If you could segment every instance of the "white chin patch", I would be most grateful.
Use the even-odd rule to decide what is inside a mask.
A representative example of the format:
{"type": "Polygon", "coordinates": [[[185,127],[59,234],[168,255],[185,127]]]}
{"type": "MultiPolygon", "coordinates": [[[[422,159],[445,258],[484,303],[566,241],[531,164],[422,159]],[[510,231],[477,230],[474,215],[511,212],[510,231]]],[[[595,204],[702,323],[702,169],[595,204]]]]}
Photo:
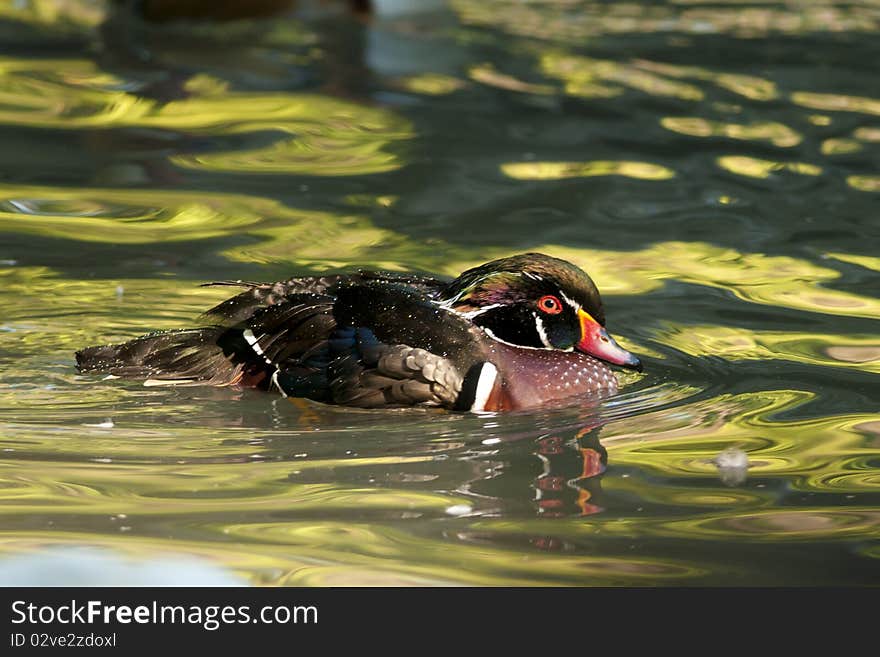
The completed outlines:
{"type": "Polygon", "coordinates": [[[485,362],[482,366],[477,384],[474,401],[470,409],[472,411],[483,411],[491,393],[494,388],[498,373],[496,368],[491,362],[485,362]]]}

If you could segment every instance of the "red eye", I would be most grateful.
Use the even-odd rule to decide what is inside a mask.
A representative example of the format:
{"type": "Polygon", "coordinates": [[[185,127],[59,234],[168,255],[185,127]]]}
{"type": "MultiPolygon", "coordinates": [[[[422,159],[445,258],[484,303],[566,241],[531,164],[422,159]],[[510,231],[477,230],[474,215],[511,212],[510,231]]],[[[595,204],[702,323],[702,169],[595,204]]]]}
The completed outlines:
{"type": "Polygon", "coordinates": [[[563,309],[562,305],[559,299],[552,295],[545,295],[538,300],[538,308],[543,312],[547,314],[553,315],[561,313],[563,309]]]}

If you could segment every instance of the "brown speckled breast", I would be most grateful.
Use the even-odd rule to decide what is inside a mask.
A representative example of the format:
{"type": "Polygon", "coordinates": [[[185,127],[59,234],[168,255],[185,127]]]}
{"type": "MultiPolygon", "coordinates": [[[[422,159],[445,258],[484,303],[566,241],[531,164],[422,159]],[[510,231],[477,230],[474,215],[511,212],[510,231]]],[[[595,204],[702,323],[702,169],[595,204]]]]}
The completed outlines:
{"type": "Polygon", "coordinates": [[[485,407],[486,411],[497,411],[539,408],[547,402],[556,402],[569,397],[591,395],[602,396],[615,393],[619,386],[614,372],[603,362],[583,353],[521,348],[497,342],[492,348],[490,360],[497,368],[498,375],[485,407]]]}

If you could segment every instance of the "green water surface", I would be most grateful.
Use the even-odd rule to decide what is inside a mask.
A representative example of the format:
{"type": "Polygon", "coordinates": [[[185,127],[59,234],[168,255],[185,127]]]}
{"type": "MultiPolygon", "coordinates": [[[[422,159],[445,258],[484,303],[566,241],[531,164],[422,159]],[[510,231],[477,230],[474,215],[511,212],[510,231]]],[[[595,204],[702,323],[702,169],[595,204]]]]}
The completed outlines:
{"type": "Polygon", "coordinates": [[[144,25],[93,0],[0,1],[0,561],[57,547],[91,546],[135,560],[198,557],[256,585],[548,585],[879,584],[880,546],[880,0],[787,2],[737,0],[644,2],[453,0],[437,11],[372,20],[294,15],[230,24],[144,25]],[[480,416],[417,411],[369,413],[230,388],[158,388],[75,373],[75,349],[187,324],[229,292],[197,286],[212,279],[278,280],[287,276],[368,267],[452,275],[491,258],[532,249],[568,259],[588,270],[604,294],[610,332],[645,361],[645,374],[622,374],[622,393],[604,402],[533,413],[480,416]],[[728,447],[748,454],[746,479],[724,477],[712,460],[728,447]]]}

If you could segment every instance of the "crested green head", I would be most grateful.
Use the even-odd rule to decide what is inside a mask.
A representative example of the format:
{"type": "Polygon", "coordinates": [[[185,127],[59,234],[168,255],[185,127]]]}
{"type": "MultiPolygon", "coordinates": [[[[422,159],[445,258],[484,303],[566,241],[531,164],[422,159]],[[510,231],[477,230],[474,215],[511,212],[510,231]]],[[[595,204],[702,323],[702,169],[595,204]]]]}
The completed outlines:
{"type": "Polygon", "coordinates": [[[591,278],[580,268],[567,261],[539,253],[526,253],[492,261],[466,271],[448,285],[443,292],[443,300],[454,309],[464,314],[476,312],[489,306],[519,304],[538,300],[545,295],[554,295],[575,309],[580,306],[601,324],[605,323],[604,310],[599,292],[591,278]]]}
{"type": "Polygon", "coordinates": [[[448,309],[470,320],[496,341],[519,347],[580,352],[614,364],[641,370],[641,360],[619,346],[605,328],[605,316],[600,295],[593,281],[583,270],[564,260],[537,253],[527,253],[493,261],[464,272],[441,292],[439,302],[448,309]]]}

